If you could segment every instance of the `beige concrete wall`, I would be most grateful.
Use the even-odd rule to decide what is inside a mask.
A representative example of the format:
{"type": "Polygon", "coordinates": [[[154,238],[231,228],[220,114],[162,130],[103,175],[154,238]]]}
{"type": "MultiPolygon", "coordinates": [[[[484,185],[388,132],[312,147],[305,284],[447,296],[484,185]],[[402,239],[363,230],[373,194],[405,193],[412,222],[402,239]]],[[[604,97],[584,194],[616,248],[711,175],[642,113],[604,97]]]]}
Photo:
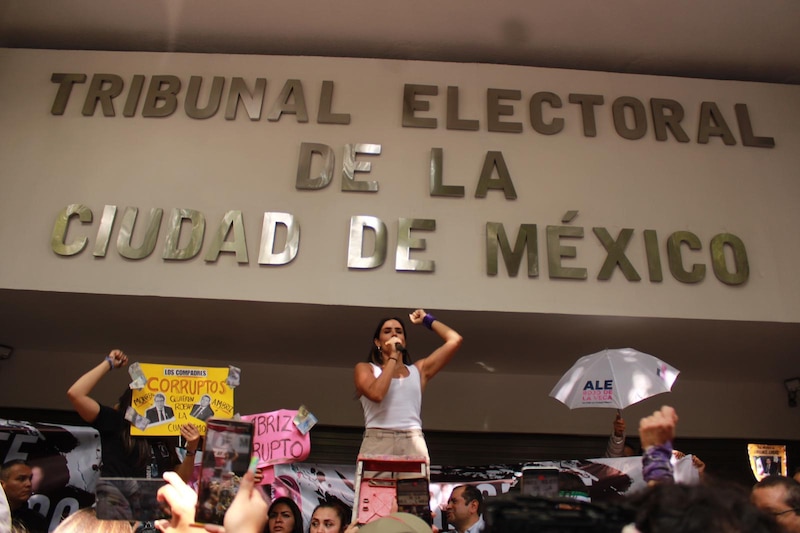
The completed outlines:
{"type": "Polygon", "coordinates": [[[0,50],[0,154],[3,190],[0,213],[0,244],[7,258],[0,273],[1,287],[46,290],[401,307],[418,305],[422,294],[428,307],[560,313],[782,321],[800,321],[799,282],[794,270],[800,256],[794,233],[800,221],[798,180],[799,87],[502,66],[319,58],[0,50]],[[81,115],[88,84],[76,85],[62,117],[49,113],[58,89],[50,75],[65,72],[118,74],[129,85],[134,75],[172,74],[183,81],[182,103],[190,76],[204,76],[206,90],[214,76],[268,79],[263,117],[250,122],[240,108],[237,120],[225,121],[223,109],[207,121],[188,118],[181,105],[173,116],[162,118],[122,117],[123,99],[116,103],[116,117],[81,115]],[[124,260],[113,249],[120,217],[126,206],[138,207],[142,216],[154,207],[195,209],[205,214],[208,225],[201,255],[188,262],[163,261],[164,222],[154,255],[139,261],[124,260]],[[614,131],[610,104],[620,96],[673,99],[683,105],[689,143],[655,141],[650,118],[648,135],[637,141],[623,139],[614,131]],[[502,265],[496,278],[485,274],[485,228],[488,221],[502,222],[513,239],[520,224],[538,224],[541,275],[535,279],[508,276],[502,265]],[[387,263],[374,270],[347,269],[348,222],[353,215],[375,215],[386,222],[390,237],[387,263]],[[293,263],[275,268],[256,264],[264,211],[292,213],[301,226],[300,251],[293,263]],[[553,280],[548,277],[545,225],[558,224],[568,209],[581,212],[571,225],[584,227],[585,239],[564,242],[577,247],[577,259],[564,259],[564,265],[588,268],[588,281],[553,280]],[[708,247],[712,236],[732,232],[744,241],[752,270],[745,286],[727,287],[712,275],[708,247]],[[436,231],[415,233],[428,247],[411,257],[436,261],[435,274],[396,273],[393,263],[398,219],[404,218],[436,219],[436,231]],[[330,186],[320,191],[295,190],[299,146],[306,141],[333,146],[338,168],[330,186]],[[243,211],[250,263],[241,267],[228,255],[211,265],[201,259],[225,211],[243,211]],[[680,284],[668,271],[664,249],[667,236],[678,229],[694,232],[702,240],[703,251],[686,253],[685,263],[705,263],[708,272],[702,284],[680,284]],[[605,227],[614,238],[623,227],[635,229],[627,253],[644,281],[628,282],[618,269],[608,282],[595,279],[606,254],[590,228],[605,227]],[[71,224],[68,239],[88,237],[87,250],[68,259],[54,255],[48,244],[56,214],[73,202],[87,205],[96,217],[91,225],[71,224]],[[380,143],[381,155],[359,157],[373,166],[357,179],[379,181],[378,194],[341,192],[341,161],[345,143],[380,143]],[[421,117],[438,117],[438,129],[401,128],[403,88],[406,83],[437,85],[440,93],[421,117]],[[509,201],[497,190],[483,198],[474,197],[484,159],[488,151],[502,151],[518,197],[509,201]],[[560,95],[565,106],[545,114],[565,118],[565,131],[548,137],[531,130],[527,101],[539,90],[560,95]],[[522,101],[504,101],[514,112],[503,121],[523,123],[522,134],[487,132],[485,96],[488,88],[520,90],[522,101]],[[311,121],[300,125],[291,114],[271,123],[265,118],[288,78],[303,82],[311,121]],[[727,147],[716,137],[707,144],[696,143],[700,107],[703,101],[715,102],[738,142],[727,147]],[[430,197],[428,186],[429,156],[433,147],[443,148],[445,183],[465,186],[465,198],[430,197]],[[603,94],[606,103],[596,109],[597,137],[584,137],[578,105],[566,103],[570,93],[603,94]],[[480,132],[445,130],[446,86],[460,87],[461,117],[480,120],[480,132]],[[351,113],[350,126],[314,123],[323,80],[335,83],[333,111],[351,113]],[[642,233],[646,229],[657,230],[662,244],[663,283],[648,282],[642,233]],[[733,107],[738,103],[747,104],[755,134],[776,139],[773,150],[742,146],[733,107]],[[108,203],[120,209],[108,254],[100,260],[91,256],[102,210],[108,203]]]}

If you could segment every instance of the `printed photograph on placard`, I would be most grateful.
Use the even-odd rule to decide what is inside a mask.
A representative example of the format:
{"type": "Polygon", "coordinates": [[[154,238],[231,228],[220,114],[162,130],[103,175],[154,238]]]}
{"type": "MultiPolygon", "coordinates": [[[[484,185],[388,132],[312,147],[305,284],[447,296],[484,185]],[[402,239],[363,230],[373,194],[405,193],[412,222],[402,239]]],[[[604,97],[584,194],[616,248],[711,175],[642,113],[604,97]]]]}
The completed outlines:
{"type": "Polygon", "coordinates": [[[202,436],[206,431],[206,421],[212,417],[229,418],[234,414],[234,390],[228,382],[230,367],[220,368],[134,363],[131,373],[133,392],[132,406],[125,418],[131,423],[131,436],[180,435],[180,427],[187,423],[195,424],[202,436]]]}
{"type": "Polygon", "coordinates": [[[748,453],[750,465],[755,478],[759,481],[768,476],[775,475],[787,476],[786,453],[786,446],[782,445],[754,444],[748,444],[748,453]]]}

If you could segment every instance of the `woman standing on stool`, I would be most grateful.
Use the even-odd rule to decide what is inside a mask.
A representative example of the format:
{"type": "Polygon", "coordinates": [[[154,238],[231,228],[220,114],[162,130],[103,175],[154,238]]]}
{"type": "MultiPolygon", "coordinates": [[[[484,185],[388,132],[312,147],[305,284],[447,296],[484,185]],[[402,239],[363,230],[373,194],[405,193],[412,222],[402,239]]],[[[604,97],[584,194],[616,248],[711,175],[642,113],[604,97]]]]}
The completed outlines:
{"type": "Polygon", "coordinates": [[[382,319],[373,335],[373,346],[368,361],[356,364],[354,375],[355,385],[363,408],[365,420],[365,432],[359,454],[425,457],[429,464],[429,455],[421,426],[421,411],[422,395],[428,382],[450,361],[463,342],[461,335],[422,309],[418,309],[409,315],[410,322],[416,325],[422,324],[439,335],[445,342],[428,356],[413,363],[406,349],[406,330],[401,318],[382,319]]]}

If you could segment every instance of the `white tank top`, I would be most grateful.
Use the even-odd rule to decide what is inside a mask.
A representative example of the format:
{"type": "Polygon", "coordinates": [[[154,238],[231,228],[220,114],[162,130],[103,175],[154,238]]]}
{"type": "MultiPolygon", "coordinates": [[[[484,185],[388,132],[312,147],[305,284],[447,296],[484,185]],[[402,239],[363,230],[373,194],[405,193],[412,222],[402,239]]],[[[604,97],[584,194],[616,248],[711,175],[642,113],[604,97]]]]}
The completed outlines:
{"type": "MultiPolygon", "coordinates": [[[[391,429],[398,430],[421,429],[421,415],[420,417],[422,395],[420,373],[415,365],[405,365],[409,372],[409,377],[392,379],[387,393],[382,402],[374,402],[361,394],[360,399],[363,408],[365,421],[365,429],[391,429]]],[[[370,362],[375,378],[380,376],[382,372],[381,368],[370,362]]]]}

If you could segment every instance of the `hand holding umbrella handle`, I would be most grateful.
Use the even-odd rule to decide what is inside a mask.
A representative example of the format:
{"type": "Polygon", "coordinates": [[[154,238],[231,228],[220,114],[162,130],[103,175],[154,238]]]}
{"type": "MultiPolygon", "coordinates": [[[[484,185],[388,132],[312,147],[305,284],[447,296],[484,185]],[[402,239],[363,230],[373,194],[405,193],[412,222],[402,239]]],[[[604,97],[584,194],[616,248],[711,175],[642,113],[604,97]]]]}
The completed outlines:
{"type": "Polygon", "coordinates": [[[613,435],[619,439],[624,439],[625,436],[626,426],[625,422],[621,415],[620,410],[617,410],[617,414],[613,424],[613,435]]]}

